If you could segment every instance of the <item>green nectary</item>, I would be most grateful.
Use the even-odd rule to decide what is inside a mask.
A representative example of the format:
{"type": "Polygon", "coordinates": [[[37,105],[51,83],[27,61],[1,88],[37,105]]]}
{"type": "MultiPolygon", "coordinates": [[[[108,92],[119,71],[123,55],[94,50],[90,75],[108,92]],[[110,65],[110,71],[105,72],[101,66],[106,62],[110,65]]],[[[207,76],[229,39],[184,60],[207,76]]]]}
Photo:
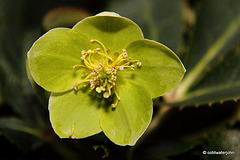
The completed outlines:
{"type": "Polygon", "coordinates": [[[89,17],[76,24],[72,29],[64,28],[56,28],[49,31],[37,40],[28,52],[28,63],[31,74],[36,83],[51,93],[49,104],[50,117],[52,125],[56,133],[62,138],[84,138],[98,133],[102,131],[110,140],[119,145],[134,145],[147,128],[152,118],[152,99],[160,96],[173,90],[180,82],[185,72],[185,69],[178,57],[169,49],[165,46],[157,42],[143,38],[142,31],[134,22],[115,13],[109,12],[104,12],[95,16],[89,17]]]}

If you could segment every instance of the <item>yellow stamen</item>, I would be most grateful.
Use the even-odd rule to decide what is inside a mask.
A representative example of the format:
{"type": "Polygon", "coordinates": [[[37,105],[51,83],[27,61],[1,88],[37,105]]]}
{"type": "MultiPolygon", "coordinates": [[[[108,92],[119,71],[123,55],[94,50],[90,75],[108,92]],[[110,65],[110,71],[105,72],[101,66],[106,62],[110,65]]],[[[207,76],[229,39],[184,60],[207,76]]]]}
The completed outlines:
{"type": "MultiPolygon", "coordinates": [[[[115,108],[116,107],[120,100],[119,92],[118,92],[116,84],[117,80],[117,74],[118,70],[122,70],[125,68],[129,68],[133,70],[135,69],[134,65],[137,65],[140,69],[141,63],[139,60],[134,60],[131,58],[127,58],[128,54],[126,49],[123,49],[121,54],[117,53],[116,51],[114,55],[111,54],[110,49],[106,49],[104,45],[99,41],[95,39],[89,41],[92,43],[97,42],[99,46],[99,48],[94,49],[90,49],[86,51],[84,49],[81,53],[82,64],[78,64],[73,66],[73,70],[79,67],[84,67],[89,70],[87,77],[85,73],[86,77],[82,80],[78,82],[75,82],[73,88],[78,91],[78,86],[83,83],[83,87],[90,86],[90,91],[96,90],[98,97],[104,98],[110,101],[114,100],[114,102],[111,107],[115,108]]],[[[72,131],[72,133],[74,129],[74,125],[72,131]]]]}
{"type": "Polygon", "coordinates": [[[72,136],[75,128],[73,124],[71,130],[71,134],[72,136]]]}
{"type": "Polygon", "coordinates": [[[136,62],[141,62],[138,60],[131,60],[131,63],[136,62]]]}
{"type": "Polygon", "coordinates": [[[110,96],[111,94],[111,88],[109,82],[107,85],[107,89],[110,96]]]}
{"type": "Polygon", "coordinates": [[[91,63],[91,65],[84,57],[83,61],[84,59],[84,63],[88,69],[89,68],[91,70],[92,70],[97,67],[91,63]]]}
{"type": "Polygon", "coordinates": [[[83,80],[77,83],[76,81],[74,84],[74,89],[77,90],[79,85],[85,82],[89,82],[91,80],[83,80]]]}
{"type": "Polygon", "coordinates": [[[112,66],[114,66],[125,60],[128,60],[124,58],[128,57],[127,56],[127,52],[126,49],[123,49],[123,51],[111,65],[112,66]]]}
{"type": "Polygon", "coordinates": [[[105,88],[107,84],[108,84],[107,79],[105,79],[103,87],[105,88]]]}
{"type": "Polygon", "coordinates": [[[103,56],[104,56],[112,61],[114,61],[113,58],[103,53],[99,52],[96,53],[103,56]]]}
{"type": "Polygon", "coordinates": [[[86,68],[86,66],[84,65],[75,65],[74,64],[73,69],[79,68],[77,67],[82,67],[86,68]]]}
{"type": "Polygon", "coordinates": [[[120,100],[120,98],[116,90],[114,92],[118,100],[120,100]]]}
{"type": "Polygon", "coordinates": [[[70,135],[69,138],[74,139],[76,139],[75,135],[74,137],[73,135],[74,129],[74,125],[72,125],[71,133],[71,137],[70,135]]]}
{"type": "Polygon", "coordinates": [[[89,61],[88,61],[90,65],[94,68],[98,67],[97,66],[93,64],[91,60],[91,55],[93,54],[89,54],[89,58],[88,56],[89,61]]]}
{"type": "Polygon", "coordinates": [[[89,41],[91,42],[94,43],[92,42],[97,42],[103,49],[105,54],[107,54],[107,51],[104,45],[99,41],[95,39],[89,41]]]}
{"type": "MultiPolygon", "coordinates": [[[[121,59],[116,62],[115,61],[115,65],[121,65],[121,63],[128,60],[129,59],[125,59],[123,58],[121,59]]],[[[131,62],[126,62],[126,65],[128,63],[129,64],[131,62]]]]}
{"type": "Polygon", "coordinates": [[[118,62],[122,60],[123,56],[121,53],[117,58],[111,65],[112,66],[116,66],[114,65],[118,64],[118,62]]]}
{"type": "Polygon", "coordinates": [[[116,108],[117,105],[119,100],[117,99],[116,98],[116,102],[111,105],[113,107],[111,108],[116,108]]]}

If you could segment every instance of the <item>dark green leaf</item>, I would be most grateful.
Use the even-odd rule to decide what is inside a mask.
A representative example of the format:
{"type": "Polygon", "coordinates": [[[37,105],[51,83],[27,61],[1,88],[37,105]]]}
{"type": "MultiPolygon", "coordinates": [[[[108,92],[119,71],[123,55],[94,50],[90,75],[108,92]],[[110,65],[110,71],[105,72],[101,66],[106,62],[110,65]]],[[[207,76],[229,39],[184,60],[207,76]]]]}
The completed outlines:
{"type": "Polygon", "coordinates": [[[182,22],[181,19],[181,1],[171,1],[171,3],[167,0],[125,0],[119,1],[115,0],[110,3],[109,9],[118,13],[121,15],[129,18],[136,22],[142,29],[145,37],[151,39],[158,41],[166,45],[176,52],[179,46],[181,39],[182,22]]]}
{"type": "Polygon", "coordinates": [[[223,57],[239,42],[240,30],[240,9],[236,6],[240,6],[240,1],[236,0],[224,0],[220,3],[216,0],[203,1],[204,2],[198,16],[195,33],[190,49],[185,60],[186,68],[188,71],[184,79],[178,88],[175,95],[175,101],[182,101],[187,100],[182,104],[186,105],[190,105],[194,103],[209,103],[231,99],[240,97],[240,95],[235,92],[237,90],[239,78],[237,71],[239,67],[237,60],[229,59],[223,57]],[[216,71],[212,71],[212,75],[209,74],[206,76],[208,68],[212,69],[215,66],[221,66],[216,71]],[[219,57],[225,61],[222,65],[219,57]],[[204,86],[198,82],[203,81],[204,86]],[[223,70],[227,74],[223,75],[223,70]],[[218,18],[220,14],[222,18],[218,18]],[[225,64],[227,68],[224,68],[225,64]],[[234,64],[228,65],[230,63],[234,64]]]}
{"type": "Polygon", "coordinates": [[[239,144],[240,138],[240,131],[235,129],[233,130],[227,130],[219,133],[214,136],[211,136],[208,140],[207,144],[204,151],[206,151],[204,155],[202,156],[207,160],[236,160],[240,159],[240,142],[239,144]],[[216,152],[214,155],[214,151],[219,153],[217,154],[216,152]]]}
{"type": "Polygon", "coordinates": [[[43,20],[43,26],[46,31],[47,31],[53,28],[58,27],[72,27],[79,21],[83,19],[91,14],[82,9],[71,7],[61,7],[63,8],[58,8],[50,10],[44,17],[43,20]]]}
{"type": "Polygon", "coordinates": [[[238,53],[227,59],[217,67],[206,75],[206,77],[197,85],[191,90],[181,99],[177,103],[181,105],[186,105],[184,104],[193,105],[197,105],[209,103],[222,102],[228,100],[235,100],[239,98],[240,96],[239,92],[240,88],[240,52],[238,52],[238,53]]]}
{"type": "Polygon", "coordinates": [[[22,150],[27,150],[32,149],[41,143],[42,143],[41,136],[40,132],[37,129],[33,128],[27,124],[23,121],[19,119],[15,118],[1,118],[0,121],[0,133],[7,137],[8,139],[18,146],[18,147],[24,149],[22,150]]]}

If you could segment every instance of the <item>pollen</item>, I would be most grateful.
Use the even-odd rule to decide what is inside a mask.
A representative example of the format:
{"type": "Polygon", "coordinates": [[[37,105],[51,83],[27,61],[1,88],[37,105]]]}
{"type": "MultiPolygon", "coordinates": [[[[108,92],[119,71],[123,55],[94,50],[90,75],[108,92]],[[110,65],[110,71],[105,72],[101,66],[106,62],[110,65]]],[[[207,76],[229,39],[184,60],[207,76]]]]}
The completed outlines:
{"type": "Polygon", "coordinates": [[[74,90],[78,91],[81,84],[83,88],[89,86],[89,91],[91,92],[95,90],[98,98],[103,98],[113,103],[111,105],[114,109],[119,103],[120,99],[120,95],[117,88],[117,80],[118,72],[128,69],[135,70],[135,63],[138,69],[143,64],[139,60],[135,60],[131,58],[126,58],[129,56],[126,49],[122,49],[122,53],[115,52],[111,52],[110,48],[107,49],[100,41],[94,39],[89,41],[92,43],[96,43],[99,47],[94,49],[82,50],[80,55],[81,59],[81,63],[73,66],[73,69],[84,68],[88,70],[86,77],[82,77],[79,81],[74,83],[73,88],[74,90]]]}
{"type": "Polygon", "coordinates": [[[126,49],[123,49],[123,56],[125,59],[128,55],[126,49]]]}

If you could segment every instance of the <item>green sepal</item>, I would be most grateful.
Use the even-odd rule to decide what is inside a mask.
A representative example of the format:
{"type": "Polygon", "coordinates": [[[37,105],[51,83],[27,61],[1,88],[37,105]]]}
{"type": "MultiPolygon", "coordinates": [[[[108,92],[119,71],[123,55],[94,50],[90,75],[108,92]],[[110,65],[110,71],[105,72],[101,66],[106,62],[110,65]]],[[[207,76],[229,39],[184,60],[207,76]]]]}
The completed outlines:
{"type": "Polygon", "coordinates": [[[126,18],[117,15],[117,14],[109,12],[104,12],[95,16],[89,17],[81,21],[74,26],[73,29],[80,32],[90,39],[96,39],[101,42],[105,45],[106,49],[110,49],[113,53],[117,52],[121,53],[122,49],[126,48],[128,44],[135,40],[139,39],[143,39],[143,35],[141,29],[132,21],[126,18]]]}
{"type": "Polygon", "coordinates": [[[46,90],[52,92],[63,92],[72,89],[74,85],[74,83],[79,81],[83,79],[83,76],[88,70],[84,68],[74,69],[73,68],[74,65],[83,63],[81,59],[81,51],[84,50],[93,49],[92,45],[89,40],[88,40],[81,34],[71,29],[63,28],[57,28],[51,30],[44,35],[35,42],[28,53],[29,69],[30,67],[31,74],[37,84],[44,88],[46,90]]]}
{"type": "Polygon", "coordinates": [[[50,119],[55,132],[57,133],[59,137],[64,138],[74,137],[77,138],[84,138],[95,134],[101,132],[101,129],[99,123],[99,113],[100,109],[101,99],[96,98],[95,93],[90,93],[86,90],[81,90],[75,91],[73,90],[66,93],[52,93],[49,102],[50,119]]]}
{"type": "Polygon", "coordinates": [[[120,99],[115,109],[110,106],[106,105],[101,107],[100,114],[100,121],[101,127],[105,135],[113,142],[119,145],[125,146],[126,145],[135,145],[136,141],[140,138],[148,126],[151,120],[153,111],[151,96],[145,89],[138,85],[126,81],[118,85],[118,88],[120,99]]]}
{"type": "Polygon", "coordinates": [[[137,84],[145,87],[151,94],[152,98],[156,98],[173,90],[179,84],[183,77],[186,70],[178,57],[168,48],[162,44],[151,40],[143,39],[145,40],[138,40],[131,43],[127,48],[128,56],[133,58],[134,60],[138,60],[142,63],[141,67],[134,66],[136,69],[134,71],[126,69],[123,70],[121,74],[124,78],[129,80],[137,84]]]}

